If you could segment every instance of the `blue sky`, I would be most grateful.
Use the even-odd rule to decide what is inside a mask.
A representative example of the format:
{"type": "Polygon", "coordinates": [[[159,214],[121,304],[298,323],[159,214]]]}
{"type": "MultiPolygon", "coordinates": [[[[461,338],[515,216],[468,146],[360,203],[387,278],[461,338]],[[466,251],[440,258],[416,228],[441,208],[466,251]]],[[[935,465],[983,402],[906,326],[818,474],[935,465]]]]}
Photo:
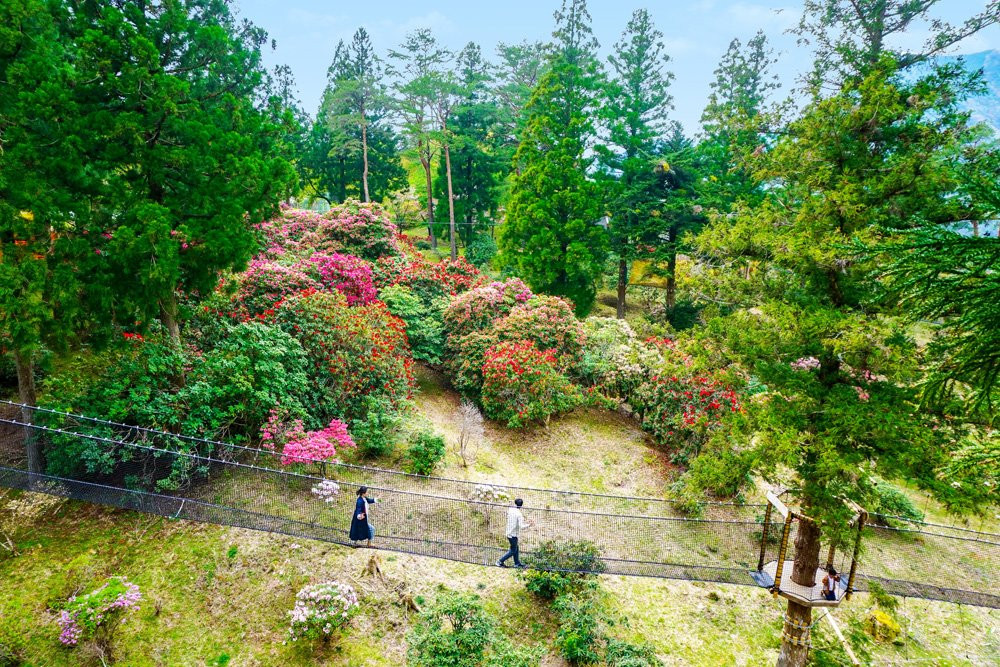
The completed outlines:
{"type": "MultiPolygon", "coordinates": [[[[493,54],[497,41],[548,40],[553,26],[553,14],[560,0],[426,0],[422,2],[383,0],[340,2],[333,0],[234,0],[240,13],[268,31],[278,47],[266,55],[271,64],[287,63],[295,74],[300,98],[308,111],[314,114],[325,85],[326,71],[338,40],[349,40],[358,26],[366,26],[380,54],[398,45],[408,31],[428,26],[446,46],[457,50],[471,40],[480,44],[486,54],[493,54]]],[[[809,50],[796,45],[796,37],[784,32],[796,24],[802,12],[799,0],[658,0],[649,1],[591,0],[589,4],[595,34],[605,56],[618,37],[635,7],[647,7],[663,34],[674,74],[675,117],[691,132],[696,130],[718,60],[734,36],[744,40],[763,28],[780,56],[775,70],[782,80],[784,94],[794,85],[796,75],[809,65],[809,50]]],[[[956,23],[985,7],[985,0],[941,0],[933,15],[956,23]]],[[[954,53],[971,53],[1000,47],[1000,28],[993,27],[962,43],[954,53]]],[[[920,25],[903,45],[919,45],[927,34],[920,25]]]]}

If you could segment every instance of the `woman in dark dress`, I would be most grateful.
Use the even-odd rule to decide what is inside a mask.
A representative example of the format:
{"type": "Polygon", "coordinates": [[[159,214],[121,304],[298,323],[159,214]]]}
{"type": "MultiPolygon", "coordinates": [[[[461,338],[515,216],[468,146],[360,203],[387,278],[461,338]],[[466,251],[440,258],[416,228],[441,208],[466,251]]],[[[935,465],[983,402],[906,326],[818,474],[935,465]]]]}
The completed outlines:
{"type": "Polygon", "coordinates": [[[367,486],[361,486],[357,492],[357,498],[356,505],[352,519],[349,537],[352,541],[357,542],[363,540],[367,540],[367,546],[371,547],[374,534],[374,527],[369,520],[369,505],[377,502],[377,499],[367,497],[367,486]]]}

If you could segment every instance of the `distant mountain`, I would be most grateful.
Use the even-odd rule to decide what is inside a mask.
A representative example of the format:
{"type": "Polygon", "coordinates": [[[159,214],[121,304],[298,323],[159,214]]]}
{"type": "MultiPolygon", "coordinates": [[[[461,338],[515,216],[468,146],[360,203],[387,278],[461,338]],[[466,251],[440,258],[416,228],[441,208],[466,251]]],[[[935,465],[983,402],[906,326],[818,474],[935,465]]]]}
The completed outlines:
{"type": "Polygon", "coordinates": [[[982,69],[987,88],[987,92],[983,95],[967,100],[964,106],[972,112],[973,121],[988,123],[1000,137],[1000,50],[991,50],[983,52],[958,56],[939,57],[937,61],[943,63],[953,63],[962,61],[969,70],[982,69]]]}

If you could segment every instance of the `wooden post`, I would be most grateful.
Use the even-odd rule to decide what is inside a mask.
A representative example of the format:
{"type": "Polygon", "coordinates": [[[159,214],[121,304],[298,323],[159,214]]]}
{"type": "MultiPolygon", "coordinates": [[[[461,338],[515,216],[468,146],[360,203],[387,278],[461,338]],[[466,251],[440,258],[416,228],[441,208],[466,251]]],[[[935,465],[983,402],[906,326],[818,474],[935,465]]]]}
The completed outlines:
{"type": "Polygon", "coordinates": [[[762,532],[761,544],[757,572],[762,571],[764,563],[768,532],[772,511],[772,505],[770,502],[767,504],[762,532]]]}
{"type": "Polygon", "coordinates": [[[863,510],[859,512],[858,521],[858,526],[854,548],[852,558],[851,566],[845,594],[845,599],[850,600],[854,588],[854,584],[857,567],[857,563],[862,535],[863,529],[868,514],[863,510]]]}
{"type": "Polygon", "coordinates": [[[772,589],[772,595],[776,597],[780,589],[780,585],[783,571],[784,562],[786,554],[791,525],[795,515],[790,510],[786,516],[777,558],[774,582],[772,589]]]}

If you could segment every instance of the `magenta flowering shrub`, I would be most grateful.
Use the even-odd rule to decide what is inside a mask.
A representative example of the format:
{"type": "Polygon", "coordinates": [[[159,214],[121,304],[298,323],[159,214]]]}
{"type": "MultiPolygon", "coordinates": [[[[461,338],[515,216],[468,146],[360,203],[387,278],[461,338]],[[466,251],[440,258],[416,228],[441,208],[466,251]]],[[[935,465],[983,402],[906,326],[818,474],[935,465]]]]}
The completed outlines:
{"type": "Polygon", "coordinates": [[[518,278],[512,278],[502,282],[494,282],[484,286],[469,290],[452,300],[445,312],[444,317],[446,335],[452,340],[473,332],[487,329],[498,319],[506,316],[517,306],[525,303],[534,296],[528,287],[518,278]]]}
{"type": "Polygon", "coordinates": [[[322,287],[329,291],[336,290],[345,296],[349,306],[366,305],[376,300],[377,296],[373,280],[371,264],[353,255],[335,253],[331,254],[315,253],[298,265],[306,273],[315,278],[322,287]]]}
{"type": "Polygon", "coordinates": [[[307,289],[318,289],[322,286],[298,266],[290,266],[272,261],[254,259],[250,264],[246,272],[237,277],[238,288],[234,297],[232,314],[237,318],[245,320],[262,314],[274,308],[275,303],[289,295],[307,289]]]}
{"type": "Polygon", "coordinates": [[[329,581],[306,586],[297,593],[294,607],[290,612],[289,641],[321,639],[325,641],[331,637],[334,631],[344,627],[359,607],[359,601],[356,593],[350,585],[337,581],[329,581]]]}
{"type": "Polygon", "coordinates": [[[336,419],[331,420],[328,426],[322,429],[310,431],[306,430],[301,419],[288,420],[276,409],[272,410],[267,422],[261,430],[261,445],[266,449],[281,452],[281,465],[289,465],[297,463],[319,463],[336,461],[341,451],[356,446],[348,431],[346,424],[336,419]]]}
{"type": "Polygon", "coordinates": [[[377,261],[381,257],[403,255],[398,239],[399,231],[397,227],[377,204],[364,204],[349,201],[334,207],[322,216],[318,224],[310,230],[302,237],[301,244],[313,251],[326,253],[339,252],[349,253],[371,262],[377,261]]]}
{"type": "Polygon", "coordinates": [[[61,631],[59,639],[65,646],[76,646],[81,639],[94,639],[104,646],[111,641],[114,631],[127,614],[139,609],[138,605],[142,597],[139,587],[120,575],[109,578],[102,586],[88,593],[70,598],[61,612],[58,621],[61,631]]]}

